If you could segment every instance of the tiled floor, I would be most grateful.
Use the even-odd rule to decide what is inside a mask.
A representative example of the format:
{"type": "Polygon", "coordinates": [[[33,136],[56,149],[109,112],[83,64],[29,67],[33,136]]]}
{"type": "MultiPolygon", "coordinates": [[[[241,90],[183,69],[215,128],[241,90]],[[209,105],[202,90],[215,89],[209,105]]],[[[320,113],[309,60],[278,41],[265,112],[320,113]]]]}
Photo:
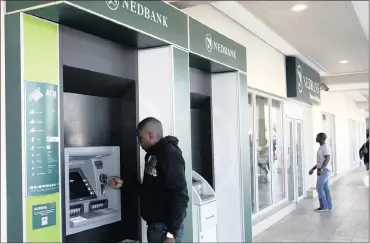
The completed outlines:
{"type": "Polygon", "coordinates": [[[362,177],[365,171],[362,169],[354,172],[343,177],[333,185],[331,186],[331,190],[333,201],[333,212],[327,212],[319,213],[312,211],[318,206],[317,199],[305,199],[299,202],[295,211],[253,239],[253,242],[332,242],[336,243],[343,242],[350,242],[369,243],[369,220],[368,203],[369,189],[363,184],[362,177]]]}

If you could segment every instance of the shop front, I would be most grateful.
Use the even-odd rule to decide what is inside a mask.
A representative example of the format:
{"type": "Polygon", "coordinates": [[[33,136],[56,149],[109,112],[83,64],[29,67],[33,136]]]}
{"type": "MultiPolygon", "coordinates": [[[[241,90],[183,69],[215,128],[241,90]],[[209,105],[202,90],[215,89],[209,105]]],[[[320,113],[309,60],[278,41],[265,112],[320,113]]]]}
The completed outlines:
{"type": "Polygon", "coordinates": [[[307,156],[310,152],[308,146],[314,144],[312,137],[308,130],[308,124],[313,122],[307,118],[308,114],[312,106],[320,105],[321,89],[320,74],[314,70],[297,58],[288,56],[286,59],[287,99],[285,103],[285,157],[287,173],[288,197],[289,201],[295,201],[297,202],[306,196],[307,185],[306,180],[308,168],[312,167],[313,162],[309,161],[307,156]]]}

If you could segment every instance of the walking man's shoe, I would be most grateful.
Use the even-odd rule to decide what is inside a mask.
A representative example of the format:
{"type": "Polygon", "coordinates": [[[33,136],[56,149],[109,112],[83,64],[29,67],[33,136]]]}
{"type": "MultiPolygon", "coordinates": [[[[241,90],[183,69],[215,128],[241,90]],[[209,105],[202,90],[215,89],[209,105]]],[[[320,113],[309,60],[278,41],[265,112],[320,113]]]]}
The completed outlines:
{"type": "Polygon", "coordinates": [[[320,212],[326,212],[331,210],[328,209],[320,208],[316,208],[318,209],[315,209],[315,211],[320,212]]]}

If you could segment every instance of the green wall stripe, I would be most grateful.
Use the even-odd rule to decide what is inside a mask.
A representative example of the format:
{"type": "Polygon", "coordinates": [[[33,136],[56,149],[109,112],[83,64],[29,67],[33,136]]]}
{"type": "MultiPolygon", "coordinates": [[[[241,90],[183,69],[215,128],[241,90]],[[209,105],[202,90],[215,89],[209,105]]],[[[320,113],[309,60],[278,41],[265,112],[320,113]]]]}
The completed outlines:
{"type": "Polygon", "coordinates": [[[250,182],[251,176],[250,168],[251,170],[250,160],[250,156],[249,133],[248,116],[252,116],[249,114],[248,101],[248,90],[247,77],[245,74],[239,73],[239,81],[240,85],[239,97],[241,133],[242,171],[242,181],[243,201],[244,207],[243,211],[244,229],[244,242],[248,243],[252,243],[252,209],[251,202],[252,204],[251,195],[251,186],[250,182]]]}
{"type": "Polygon", "coordinates": [[[6,143],[6,150],[7,200],[7,242],[23,242],[23,215],[22,202],[23,198],[22,191],[22,132],[21,113],[22,109],[21,98],[21,68],[20,19],[20,13],[5,16],[5,47],[6,77],[5,81],[6,87],[6,143]]]}
{"type": "Polygon", "coordinates": [[[192,210],[192,168],[191,145],[191,131],[190,92],[189,69],[189,53],[174,47],[173,49],[174,71],[174,114],[175,118],[174,122],[175,126],[175,136],[179,138],[179,145],[183,153],[186,164],[186,176],[188,187],[188,191],[190,199],[186,218],[184,224],[184,235],[183,242],[193,242],[192,210]]]}

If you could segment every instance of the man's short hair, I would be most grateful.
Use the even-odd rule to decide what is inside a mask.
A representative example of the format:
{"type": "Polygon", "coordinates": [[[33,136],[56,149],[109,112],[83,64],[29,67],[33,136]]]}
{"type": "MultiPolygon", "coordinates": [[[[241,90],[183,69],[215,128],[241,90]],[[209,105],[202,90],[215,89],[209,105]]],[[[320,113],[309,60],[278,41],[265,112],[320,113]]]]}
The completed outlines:
{"type": "Polygon", "coordinates": [[[327,137],[328,136],[324,133],[319,133],[318,136],[321,140],[326,141],[327,137]]]}
{"type": "Polygon", "coordinates": [[[153,117],[149,117],[139,122],[139,123],[137,126],[137,131],[138,135],[143,129],[148,129],[153,132],[155,133],[155,134],[158,138],[162,138],[163,136],[163,130],[162,123],[157,119],[153,117]]]}

